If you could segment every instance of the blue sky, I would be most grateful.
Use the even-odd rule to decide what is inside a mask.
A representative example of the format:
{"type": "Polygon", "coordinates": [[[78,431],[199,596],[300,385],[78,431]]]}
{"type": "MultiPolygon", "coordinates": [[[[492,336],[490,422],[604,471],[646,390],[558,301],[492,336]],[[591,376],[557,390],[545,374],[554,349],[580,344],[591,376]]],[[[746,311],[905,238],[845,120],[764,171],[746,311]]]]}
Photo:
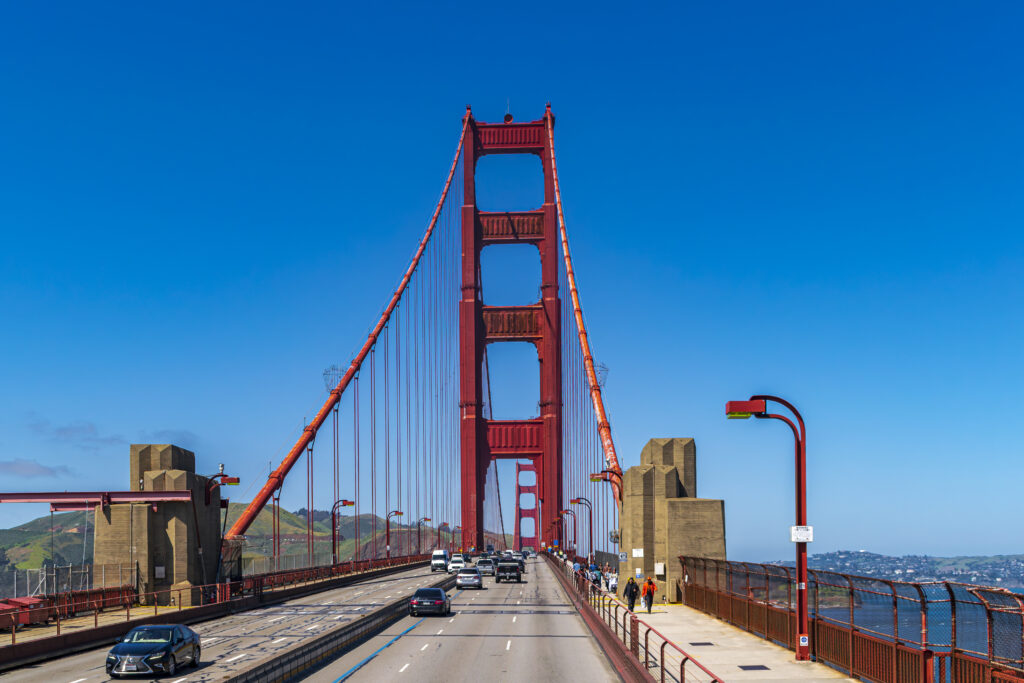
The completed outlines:
{"type": "MultiPolygon", "coordinates": [[[[849,547],[886,553],[983,554],[1022,552],[1017,497],[1000,484],[1024,471],[1020,442],[1024,284],[1024,67],[1018,32],[1024,13],[1017,3],[860,3],[842,6],[806,2],[767,6],[762,3],[566,4],[542,9],[431,4],[284,7],[268,3],[181,4],[164,8],[129,3],[8,5],[0,15],[0,488],[7,490],[124,488],[127,442],[171,440],[193,447],[206,470],[224,461],[254,490],[323,398],[322,368],[348,362],[403,270],[440,190],[466,103],[483,120],[538,117],[552,101],[566,214],[595,352],[610,369],[606,395],[619,451],[628,466],[650,436],[694,436],[698,442],[700,495],[725,499],[730,558],[752,560],[788,558],[792,503],[791,447],[783,425],[725,422],[723,403],[759,392],[791,398],[807,418],[811,522],[816,526],[815,552],[849,547]]],[[[530,203],[537,174],[512,164],[481,192],[481,204],[530,203]]],[[[487,282],[497,296],[534,288],[517,257],[496,258],[487,282]]],[[[31,506],[2,506],[0,526],[38,515],[31,506]]],[[[298,481],[284,497],[303,504],[298,481]]]]}

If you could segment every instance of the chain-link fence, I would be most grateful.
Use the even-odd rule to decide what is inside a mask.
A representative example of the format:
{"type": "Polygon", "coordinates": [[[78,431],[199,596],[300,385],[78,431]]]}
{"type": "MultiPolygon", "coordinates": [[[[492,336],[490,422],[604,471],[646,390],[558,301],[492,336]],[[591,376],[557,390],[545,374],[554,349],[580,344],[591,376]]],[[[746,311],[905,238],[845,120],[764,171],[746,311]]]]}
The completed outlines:
{"type": "Polygon", "coordinates": [[[308,554],[292,554],[276,556],[255,556],[243,557],[241,561],[242,576],[249,576],[279,571],[286,571],[332,565],[332,554],[328,553],[313,553],[312,560],[308,554]]]}
{"type": "Polygon", "coordinates": [[[52,565],[36,569],[24,569],[8,568],[0,570],[0,599],[56,594],[102,587],[118,587],[127,585],[138,586],[136,571],[133,564],[104,564],[100,565],[84,564],[70,564],[63,566],[52,565]]]}

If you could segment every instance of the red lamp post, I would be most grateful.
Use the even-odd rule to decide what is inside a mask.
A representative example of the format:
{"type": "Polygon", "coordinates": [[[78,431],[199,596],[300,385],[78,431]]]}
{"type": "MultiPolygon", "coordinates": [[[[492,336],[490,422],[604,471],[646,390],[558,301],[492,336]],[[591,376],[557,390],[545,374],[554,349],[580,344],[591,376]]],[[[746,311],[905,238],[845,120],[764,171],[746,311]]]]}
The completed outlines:
{"type": "MultiPolygon", "coordinates": [[[[457,540],[459,533],[463,530],[463,526],[456,526],[455,531],[453,537],[455,548],[461,550],[461,547],[458,540],[457,540]]],[[[464,537],[463,540],[464,542],[464,537]]]]}
{"type": "Polygon", "coordinates": [[[444,528],[448,528],[450,531],[450,525],[446,522],[442,522],[437,528],[437,541],[435,547],[437,549],[441,549],[442,545],[441,544],[441,530],[444,528]]]}
{"type": "Polygon", "coordinates": [[[574,554],[578,546],[578,531],[577,516],[573,510],[566,509],[561,511],[562,515],[568,514],[572,515],[573,523],[573,529],[574,533],[573,538],[573,549],[574,554]]]}
{"type": "Polygon", "coordinates": [[[395,510],[388,513],[386,519],[386,557],[390,558],[391,547],[390,542],[390,521],[392,517],[402,516],[404,513],[401,511],[395,510]]]}
{"type": "Polygon", "coordinates": [[[424,517],[419,519],[417,523],[417,555],[422,554],[421,533],[421,526],[423,522],[430,522],[432,518],[424,517]]]}
{"type": "Polygon", "coordinates": [[[588,556],[589,561],[594,561],[593,520],[593,511],[591,502],[585,496],[569,500],[571,504],[582,504],[586,506],[588,510],[589,525],[588,548],[589,551],[588,556]]]}
{"type": "Polygon", "coordinates": [[[337,513],[339,506],[344,507],[354,506],[355,505],[354,501],[342,499],[335,502],[332,511],[332,564],[338,564],[337,545],[337,513]]]}
{"type": "Polygon", "coordinates": [[[776,419],[784,422],[792,429],[795,439],[796,501],[796,524],[791,530],[791,539],[796,546],[797,596],[797,627],[796,660],[809,660],[809,624],[807,590],[807,542],[813,541],[813,529],[807,523],[806,488],[806,434],[805,425],[801,415],[793,405],[783,399],[768,395],[756,395],[745,401],[731,401],[726,404],[726,416],[731,419],[746,419],[752,416],[759,419],[776,419]],[[767,412],[767,401],[780,404],[789,410],[796,419],[796,424],[786,416],[767,412]]]}

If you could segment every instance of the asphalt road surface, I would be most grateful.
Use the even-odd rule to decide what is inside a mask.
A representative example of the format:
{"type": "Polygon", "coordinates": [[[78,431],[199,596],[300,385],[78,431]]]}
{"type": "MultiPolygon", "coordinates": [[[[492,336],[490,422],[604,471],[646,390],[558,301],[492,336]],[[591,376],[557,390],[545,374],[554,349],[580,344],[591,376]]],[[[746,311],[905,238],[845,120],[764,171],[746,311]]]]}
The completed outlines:
{"type": "MultiPolygon", "coordinates": [[[[236,672],[277,652],[285,650],[332,627],[354,620],[422,587],[436,584],[445,577],[440,574],[431,574],[429,568],[418,568],[304,597],[196,624],[190,627],[201,635],[201,663],[198,669],[183,666],[175,679],[164,677],[160,680],[171,683],[214,681],[236,672]]],[[[90,683],[111,680],[105,673],[105,658],[114,643],[106,646],[62,658],[24,667],[0,675],[2,682],[90,683]]],[[[121,680],[147,681],[145,676],[121,680]]]]}
{"type": "Polygon", "coordinates": [[[306,677],[307,681],[325,682],[436,681],[448,683],[467,681],[562,681],[577,680],[594,682],[621,681],[543,560],[528,559],[524,583],[495,583],[492,577],[484,577],[485,590],[451,590],[453,615],[447,616],[406,617],[360,646],[306,677]]]}

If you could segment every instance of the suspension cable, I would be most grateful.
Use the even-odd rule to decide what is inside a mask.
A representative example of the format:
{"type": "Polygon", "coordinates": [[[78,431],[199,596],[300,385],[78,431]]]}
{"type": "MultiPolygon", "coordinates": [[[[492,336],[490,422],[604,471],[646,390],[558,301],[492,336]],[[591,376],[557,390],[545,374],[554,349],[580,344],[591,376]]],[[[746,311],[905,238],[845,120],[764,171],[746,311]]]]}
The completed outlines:
{"type": "Polygon", "coordinates": [[[449,191],[462,152],[469,121],[468,115],[464,120],[457,147],[445,184],[428,226],[415,254],[401,281],[380,318],[357,355],[313,420],[305,429],[279,467],[270,474],[268,480],[227,532],[225,539],[232,539],[243,535],[266,504],[274,490],[283,484],[284,479],[315,435],[361,366],[370,349],[376,344],[377,338],[403,294],[417,266],[437,223],[449,191]]]}
{"type": "MultiPolygon", "coordinates": [[[[584,365],[603,449],[607,468],[621,475],[621,468],[619,464],[600,388],[594,367],[593,358],[584,321],[571,258],[560,193],[553,137],[553,117],[548,104],[545,118],[551,156],[552,172],[563,255],[580,346],[583,356],[584,365]]],[[[610,481],[617,501],[621,504],[621,490],[618,482],[610,481]]]]}

